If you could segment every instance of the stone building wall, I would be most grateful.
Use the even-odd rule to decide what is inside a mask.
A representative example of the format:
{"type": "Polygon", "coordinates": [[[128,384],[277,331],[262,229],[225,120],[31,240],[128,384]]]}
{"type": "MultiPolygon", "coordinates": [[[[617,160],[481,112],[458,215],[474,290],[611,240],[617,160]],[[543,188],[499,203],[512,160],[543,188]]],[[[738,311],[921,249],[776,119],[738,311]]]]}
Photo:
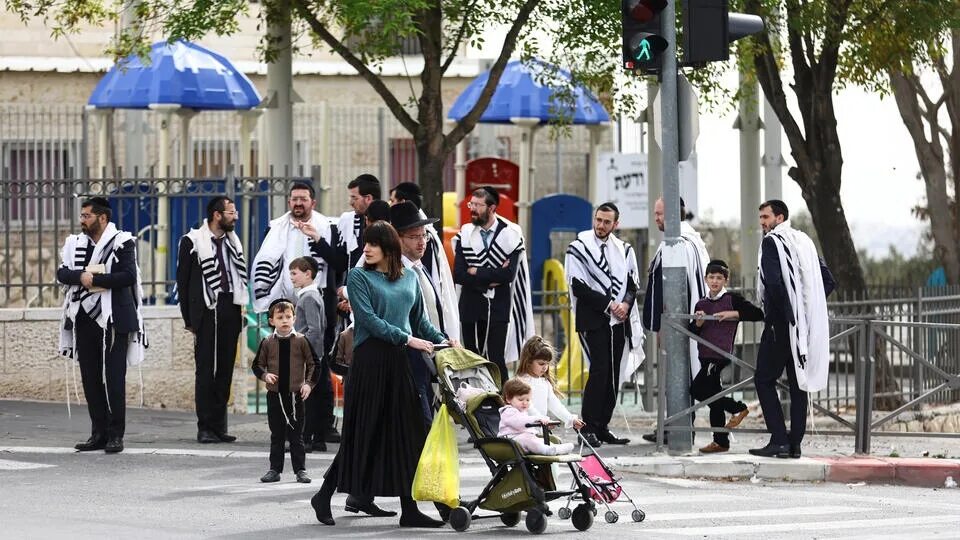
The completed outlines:
{"type": "MultiPolygon", "coordinates": [[[[69,398],[71,404],[84,399],[79,370],[68,360],[58,354],[59,324],[62,311],[57,308],[45,309],[0,309],[0,398],[8,398],[63,402],[69,398]]],[[[193,337],[183,326],[178,307],[149,307],[144,307],[144,318],[149,345],[142,366],[127,369],[127,404],[139,407],[141,399],[140,377],[143,382],[142,393],[143,407],[194,410],[194,379],[193,337]]],[[[241,348],[235,369],[229,411],[235,413],[247,413],[247,391],[255,381],[248,367],[252,358],[241,348]]]]}

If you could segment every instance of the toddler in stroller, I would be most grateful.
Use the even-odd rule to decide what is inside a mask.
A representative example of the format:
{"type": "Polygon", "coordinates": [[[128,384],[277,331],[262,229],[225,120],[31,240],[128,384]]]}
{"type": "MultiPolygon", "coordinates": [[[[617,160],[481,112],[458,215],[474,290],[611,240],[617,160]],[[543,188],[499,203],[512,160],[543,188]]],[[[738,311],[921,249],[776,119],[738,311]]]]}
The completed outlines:
{"type": "Polygon", "coordinates": [[[523,450],[534,454],[549,455],[565,454],[571,452],[575,446],[571,443],[549,444],[541,434],[543,427],[550,424],[549,418],[541,416],[532,416],[529,411],[532,391],[530,385],[519,379],[511,379],[504,384],[503,391],[504,398],[508,405],[500,408],[500,420],[498,436],[513,440],[518,443],[523,450]],[[541,428],[529,427],[534,424],[539,424],[541,428]]]}

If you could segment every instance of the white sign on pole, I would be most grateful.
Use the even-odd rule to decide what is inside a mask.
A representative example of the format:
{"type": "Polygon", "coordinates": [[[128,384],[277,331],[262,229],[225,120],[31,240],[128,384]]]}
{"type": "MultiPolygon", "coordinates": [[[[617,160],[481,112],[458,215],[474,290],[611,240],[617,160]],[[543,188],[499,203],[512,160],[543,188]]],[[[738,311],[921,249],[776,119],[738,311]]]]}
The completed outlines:
{"type": "Polygon", "coordinates": [[[594,206],[607,202],[614,202],[620,210],[620,228],[629,229],[647,228],[648,218],[648,160],[646,154],[601,153],[597,165],[597,183],[594,195],[594,206]]]}
{"type": "MultiPolygon", "coordinates": [[[[597,182],[593,195],[593,203],[594,207],[604,202],[614,202],[620,210],[620,229],[643,229],[648,227],[648,159],[646,154],[601,153],[597,165],[597,182]]],[[[680,194],[684,199],[688,211],[698,215],[697,176],[695,154],[694,159],[680,163],[680,194]]]]}

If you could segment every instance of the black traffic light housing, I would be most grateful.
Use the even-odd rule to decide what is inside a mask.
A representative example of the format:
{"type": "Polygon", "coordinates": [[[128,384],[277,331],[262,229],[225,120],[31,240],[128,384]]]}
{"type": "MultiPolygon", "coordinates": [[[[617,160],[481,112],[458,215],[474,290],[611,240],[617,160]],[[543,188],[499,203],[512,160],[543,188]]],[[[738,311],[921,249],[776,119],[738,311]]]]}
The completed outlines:
{"type": "Polygon", "coordinates": [[[716,61],[725,61],[729,59],[729,45],[733,42],[747,36],[761,32],[765,26],[760,16],[737,13],[729,13],[729,0],[684,0],[682,12],[683,36],[683,66],[694,66],[716,61]]]}
{"type": "Polygon", "coordinates": [[[623,65],[625,69],[639,71],[645,74],[659,74],[662,69],[662,55],[669,45],[663,36],[661,11],[667,6],[667,0],[621,0],[622,6],[623,65]]]}

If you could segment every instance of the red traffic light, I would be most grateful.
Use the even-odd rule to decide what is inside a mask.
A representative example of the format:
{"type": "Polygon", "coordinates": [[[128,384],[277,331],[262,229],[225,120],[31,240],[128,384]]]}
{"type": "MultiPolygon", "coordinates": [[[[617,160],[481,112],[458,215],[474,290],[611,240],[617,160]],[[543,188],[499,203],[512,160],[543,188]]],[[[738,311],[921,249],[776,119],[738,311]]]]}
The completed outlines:
{"type": "Polygon", "coordinates": [[[661,11],[667,6],[667,0],[628,0],[627,7],[627,12],[631,18],[639,22],[645,23],[651,20],[661,11]]]}

